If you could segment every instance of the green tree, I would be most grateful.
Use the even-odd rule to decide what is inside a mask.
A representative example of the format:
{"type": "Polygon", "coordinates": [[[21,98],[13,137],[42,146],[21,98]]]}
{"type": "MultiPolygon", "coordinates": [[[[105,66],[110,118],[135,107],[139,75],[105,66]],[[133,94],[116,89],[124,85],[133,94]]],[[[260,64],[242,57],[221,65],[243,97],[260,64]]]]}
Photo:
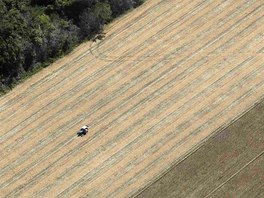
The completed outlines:
{"type": "Polygon", "coordinates": [[[100,2],[96,2],[94,9],[94,12],[97,17],[101,18],[104,22],[108,22],[111,21],[112,17],[112,13],[110,5],[108,3],[100,2]]]}

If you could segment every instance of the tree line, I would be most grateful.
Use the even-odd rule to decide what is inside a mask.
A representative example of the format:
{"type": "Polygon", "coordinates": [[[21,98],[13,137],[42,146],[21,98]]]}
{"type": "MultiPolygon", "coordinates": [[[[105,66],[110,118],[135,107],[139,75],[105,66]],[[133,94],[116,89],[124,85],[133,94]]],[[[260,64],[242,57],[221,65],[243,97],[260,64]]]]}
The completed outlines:
{"type": "Polygon", "coordinates": [[[76,45],[86,39],[90,39],[95,35],[102,31],[104,24],[111,22],[112,20],[125,12],[142,4],[144,0],[0,0],[0,91],[4,91],[10,88],[15,82],[24,77],[29,73],[37,70],[43,67],[56,58],[70,51],[76,45]]]}

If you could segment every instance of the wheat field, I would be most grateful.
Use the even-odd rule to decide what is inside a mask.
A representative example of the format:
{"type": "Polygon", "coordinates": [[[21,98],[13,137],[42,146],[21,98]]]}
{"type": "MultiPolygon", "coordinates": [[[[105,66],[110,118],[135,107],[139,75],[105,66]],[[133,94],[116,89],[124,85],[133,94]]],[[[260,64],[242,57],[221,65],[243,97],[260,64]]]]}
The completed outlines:
{"type": "Polygon", "coordinates": [[[228,125],[232,120],[236,119],[264,96],[264,0],[148,0],[143,5],[121,17],[106,27],[106,37],[101,41],[84,43],[77,47],[74,51],[24,82],[0,98],[0,122],[1,126],[0,137],[0,196],[5,197],[125,197],[132,196],[165,172],[176,162],[194,149],[216,131],[228,125]],[[76,136],[76,132],[84,123],[90,126],[89,134],[81,138],[76,136]]]}

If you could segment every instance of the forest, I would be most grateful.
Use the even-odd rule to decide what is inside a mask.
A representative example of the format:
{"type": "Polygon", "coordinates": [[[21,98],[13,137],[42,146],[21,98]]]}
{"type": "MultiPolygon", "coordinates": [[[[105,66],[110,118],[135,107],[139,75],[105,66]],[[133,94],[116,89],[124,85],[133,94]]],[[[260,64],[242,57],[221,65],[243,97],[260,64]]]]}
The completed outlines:
{"type": "Polygon", "coordinates": [[[48,65],[57,58],[71,51],[73,47],[85,40],[93,38],[97,34],[103,31],[104,25],[110,22],[114,19],[127,11],[136,7],[142,4],[144,0],[0,0],[0,88],[0,92],[5,92],[11,88],[22,79],[48,65]]]}

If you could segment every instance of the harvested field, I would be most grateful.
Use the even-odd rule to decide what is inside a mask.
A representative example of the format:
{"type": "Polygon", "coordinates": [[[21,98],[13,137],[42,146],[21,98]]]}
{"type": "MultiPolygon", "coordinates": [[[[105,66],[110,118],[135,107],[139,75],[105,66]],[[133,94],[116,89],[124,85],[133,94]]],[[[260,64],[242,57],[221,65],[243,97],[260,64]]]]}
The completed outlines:
{"type": "Polygon", "coordinates": [[[241,114],[264,96],[264,60],[263,55],[264,39],[264,2],[257,0],[149,0],[144,5],[113,22],[106,30],[106,38],[100,42],[83,44],[69,55],[34,76],[0,99],[0,122],[1,126],[0,139],[0,178],[0,194],[6,197],[74,197],[126,197],[132,195],[163,173],[178,160],[192,150],[203,140],[241,114]],[[76,138],[76,131],[84,124],[90,124],[90,133],[82,138],[76,138]]]}
{"type": "Polygon", "coordinates": [[[155,198],[164,197],[185,197],[241,197],[263,197],[264,188],[264,115],[264,100],[238,120],[211,138],[195,152],[178,164],[171,168],[171,170],[153,184],[140,193],[136,198],[141,198],[150,197],[155,198]]]}

